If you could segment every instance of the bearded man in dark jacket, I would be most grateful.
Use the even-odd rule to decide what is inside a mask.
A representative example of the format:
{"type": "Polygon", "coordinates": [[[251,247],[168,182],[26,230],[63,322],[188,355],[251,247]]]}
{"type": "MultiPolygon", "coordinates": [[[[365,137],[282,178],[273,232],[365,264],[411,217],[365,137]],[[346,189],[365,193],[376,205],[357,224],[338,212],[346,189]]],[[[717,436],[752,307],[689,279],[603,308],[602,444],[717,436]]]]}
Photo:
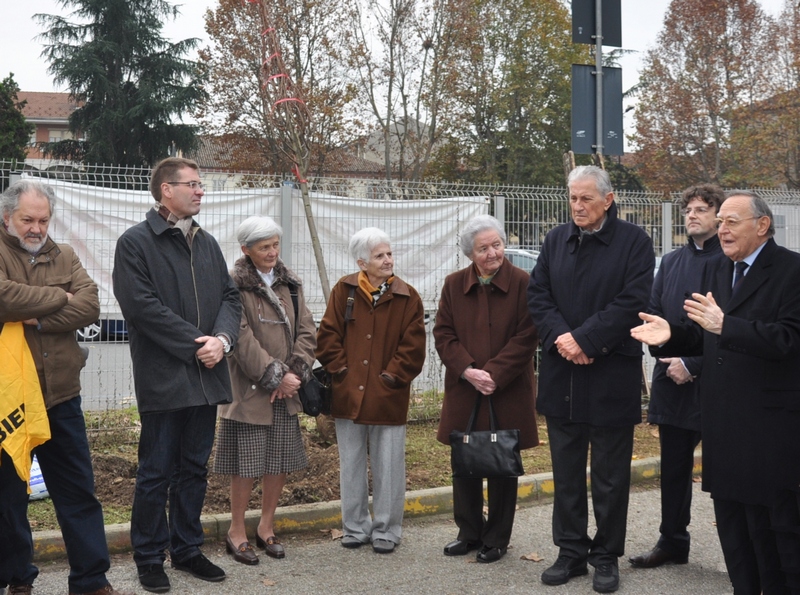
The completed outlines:
{"type": "Polygon", "coordinates": [[[222,356],[231,354],[238,336],[241,308],[238,291],[229,275],[226,263],[217,242],[192,219],[200,210],[203,189],[196,162],[187,159],[167,158],[154,167],[149,188],[157,203],[142,222],[126,231],[117,242],[113,275],[114,292],[127,321],[137,401],[141,422],[138,471],[131,520],[131,539],[140,582],[148,592],[166,592],[171,586],[162,566],[169,548],[173,567],[213,583],[225,579],[225,572],[202,555],[203,532],[200,520],[207,484],[207,465],[213,443],[217,405],[231,402],[230,377],[222,356]],[[169,522],[164,511],[169,496],[169,522]]]}
{"type": "MultiPolygon", "coordinates": [[[[694,451],[701,439],[699,389],[702,357],[660,357],[654,367],[648,415],[648,423],[658,424],[661,453],[660,479],[661,497],[661,512],[660,539],[652,550],[630,558],[631,565],[640,568],[654,568],[666,563],[682,564],[688,562],[690,536],[688,532],[692,495],[694,451]]],[[[724,198],[724,192],[716,185],[704,184],[687,188],[683,193],[680,204],[685,221],[688,244],[664,256],[654,282],[648,312],[665,318],[672,324],[680,325],[688,322],[683,302],[694,292],[704,292],[703,281],[707,264],[721,251],[717,230],[716,215],[724,198]]]]}
{"type": "Polygon", "coordinates": [[[638,320],[637,308],[646,307],[653,280],[654,258],[652,242],[643,229],[619,219],[608,173],[594,166],[580,166],[571,172],[568,181],[572,222],[555,228],[547,235],[528,287],[528,305],[542,344],[537,411],[546,417],[552,458],[555,492],[553,520],[553,540],[560,550],[555,564],[541,575],[542,582],[549,585],[565,584],[571,577],[587,574],[587,562],[595,567],[593,586],[597,592],[613,592],[619,588],[618,559],[624,552],[634,425],[641,422],[641,375],[642,347],[630,338],[628,325],[638,320]],[[588,507],[585,469],[591,444],[591,487],[597,530],[593,539],[588,536],[588,507]]]}

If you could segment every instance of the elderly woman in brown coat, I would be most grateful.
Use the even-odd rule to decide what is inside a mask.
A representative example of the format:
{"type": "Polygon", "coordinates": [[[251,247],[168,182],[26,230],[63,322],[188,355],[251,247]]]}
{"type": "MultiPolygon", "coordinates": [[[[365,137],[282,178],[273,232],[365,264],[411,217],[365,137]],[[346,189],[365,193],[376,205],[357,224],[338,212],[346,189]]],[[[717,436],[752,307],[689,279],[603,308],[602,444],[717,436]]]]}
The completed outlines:
{"type": "Polygon", "coordinates": [[[371,541],[375,553],[390,553],[400,541],[405,491],[405,437],[411,382],[421,372],[425,356],[425,337],[423,305],[417,291],[393,274],[394,261],[388,236],[378,228],[365,228],[353,235],[348,250],[361,271],[342,278],[333,289],[317,337],[317,359],[333,376],[332,415],[335,419],[340,461],[340,478],[343,531],[342,546],[354,549],[371,541]],[[367,455],[370,460],[373,482],[373,519],[368,507],[367,455]]]}
{"type": "MultiPolygon", "coordinates": [[[[467,223],[461,237],[461,250],[473,262],[470,266],[446,277],[433,332],[436,348],[446,369],[445,394],[437,437],[440,442],[448,444],[451,430],[464,431],[478,395],[491,395],[499,429],[520,429],[520,448],[529,448],[539,445],[535,412],[535,392],[533,358],[539,338],[527,308],[526,290],[529,274],[511,264],[504,256],[506,234],[495,217],[481,215],[467,223]]],[[[459,556],[478,549],[477,562],[495,562],[505,554],[510,540],[517,498],[517,478],[488,478],[488,518],[483,517],[483,479],[453,477],[454,518],[459,530],[457,539],[444,547],[444,555],[459,556]]],[[[483,402],[476,425],[477,430],[489,430],[488,407],[483,402]]]]}
{"type": "Polygon", "coordinates": [[[261,477],[262,499],[261,517],[256,532],[256,543],[269,557],[285,558],[284,547],[274,533],[274,515],[288,473],[305,468],[307,461],[297,415],[303,409],[297,391],[301,384],[309,379],[310,368],[314,361],[315,329],[313,318],[305,303],[301,280],[279,259],[282,228],[270,217],[255,216],[247,219],[238,227],[237,236],[243,255],[235,264],[231,274],[239,291],[243,307],[237,348],[228,360],[233,396],[232,404],[218,406],[219,422],[214,472],[231,475],[231,522],[226,541],[227,548],[236,561],[246,564],[258,564],[258,558],[245,534],[245,515],[255,479],[261,477]]]}

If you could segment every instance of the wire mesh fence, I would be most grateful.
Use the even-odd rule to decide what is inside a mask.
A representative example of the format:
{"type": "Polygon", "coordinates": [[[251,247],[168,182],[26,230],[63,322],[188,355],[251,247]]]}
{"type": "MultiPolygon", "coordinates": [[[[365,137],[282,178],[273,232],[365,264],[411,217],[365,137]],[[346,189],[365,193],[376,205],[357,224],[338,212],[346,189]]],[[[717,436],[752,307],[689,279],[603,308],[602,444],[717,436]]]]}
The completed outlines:
{"type": "MultiPolygon", "coordinates": [[[[462,227],[475,214],[490,213],[502,221],[507,231],[509,248],[534,259],[548,231],[569,220],[567,190],[558,188],[376,180],[372,179],[322,178],[309,180],[309,194],[330,285],[358,268],[346,250],[350,236],[362,227],[374,226],[385,230],[392,240],[397,274],[418,290],[425,304],[428,337],[426,365],[413,386],[411,418],[437,417],[441,401],[444,375],[431,335],[439,293],[446,275],[468,265],[469,261],[458,248],[462,227]]],[[[58,198],[49,234],[57,241],[71,244],[100,289],[101,319],[77,334],[90,351],[82,379],[85,410],[123,409],[135,404],[126,326],[110,287],[117,238],[129,227],[140,222],[154,202],[148,191],[149,170],[108,166],[83,166],[52,162],[35,169],[0,160],[0,185],[3,189],[21,176],[39,177],[54,187],[58,198]]],[[[311,245],[301,193],[293,181],[280,176],[243,172],[203,171],[206,192],[197,222],[217,239],[230,267],[241,254],[235,235],[238,224],[252,214],[270,215],[283,226],[282,257],[303,281],[307,300],[318,321],[325,309],[321,278],[311,245]]],[[[680,194],[632,193],[619,192],[617,196],[619,216],[643,228],[652,239],[657,258],[686,242],[677,200],[680,194]]],[[[764,189],[761,193],[773,207],[778,243],[800,252],[800,192],[764,189]]]]}

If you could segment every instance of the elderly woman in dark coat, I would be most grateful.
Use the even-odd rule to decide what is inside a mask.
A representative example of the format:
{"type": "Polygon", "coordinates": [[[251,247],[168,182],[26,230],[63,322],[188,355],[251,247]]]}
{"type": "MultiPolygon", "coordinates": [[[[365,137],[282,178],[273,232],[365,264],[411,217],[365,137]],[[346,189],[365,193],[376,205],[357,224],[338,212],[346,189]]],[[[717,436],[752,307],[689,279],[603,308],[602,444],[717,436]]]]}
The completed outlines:
{"type": "Polygon", "coordinates": [[[288,473],[305,468],[307,461],[297,415],[302,409],[297,390],[309,378],[310,368],[314,361],[315,327],[312,316],[305,303],[301,280],[279,259],[282,229],[272,218],[256,216],[246,219],[238,228],[237,237],[244,255],[235,264],[231,277],[239,289],[243,308],[237,347],[229,361],[233,399],[231,404],[218,406],[219,423],[214,473],[231,475],[231,525],[226,539],[227,548],[237,562],[256,565],[259,560],[245,534],[245,514],[255,478],[262,477],[262,509],[255,542],[272,558],[285,558],[285,549],[274,533],[274,514],[288,473]]]}
{"type": "MultiPolygon", "coordinates": [[[[538,340],[537,332],[527,308],[526,291],[529,275],[504,258],[506,234],[495,217],[480,215],[465,225],[461,238],[461,249],[473,264],[446,277],[433,332],[436,348],[446,369],[444,400],[437,437],[440,442],[448,444],[451,430],[465,430],[478,395],[491,395],[499,429],[520,429],[520,448],[525,449],[539,445],[535,411],[535,390],[533,360],[538,340]]],[[[515,513],[518,478],[488,478],[488,518],[483,517],[483,479],[453,477],[454,518],[459,530],[457,539],[444,547],[444,555],[459,556],[478,549],[477,562],[493,562],[505,555],[510,539],[515,513]]],[[[488,406],[482,403],[476,426],[478,430],[489,430],[488,406]]]]}
{"type": "Polygon", "coordinates": [[[388,236],[378,228],[365,228],[351,238],[349,250],[361,271],[342,278],[333,289],[318,334],[317,359],[333,376],[332,415],[335,419],[339,456],[343,531],[342,546],[354,549],[371,541],[375,553],[390,553],[400,541],[405,500],[405,438],[411,383],[422,370],[425,354],[424,304],[416,291],[393,273],[394,261],[388,236]],[[373,480],[373,520],[368,507],[367,456],[369,456],[373,480]],[[348,299],[352,301],[352,312],[347,316],[348,299]]]}

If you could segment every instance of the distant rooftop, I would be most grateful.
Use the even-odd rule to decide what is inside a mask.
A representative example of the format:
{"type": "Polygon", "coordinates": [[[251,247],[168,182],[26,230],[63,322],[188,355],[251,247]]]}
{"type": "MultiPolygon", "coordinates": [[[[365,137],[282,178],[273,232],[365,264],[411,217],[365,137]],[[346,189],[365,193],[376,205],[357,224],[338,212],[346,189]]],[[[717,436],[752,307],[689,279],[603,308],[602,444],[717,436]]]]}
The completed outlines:
{"type": "Polygon", "coordinates": [[[32,122],[61,122],[66,123],[72,112],[78,107],[76,103],[71,100],[69,93],[47,92],[34,92],[20,91],[18,94],[18,101],[28,101],[22,111],[25,117],[32,122]]]}

